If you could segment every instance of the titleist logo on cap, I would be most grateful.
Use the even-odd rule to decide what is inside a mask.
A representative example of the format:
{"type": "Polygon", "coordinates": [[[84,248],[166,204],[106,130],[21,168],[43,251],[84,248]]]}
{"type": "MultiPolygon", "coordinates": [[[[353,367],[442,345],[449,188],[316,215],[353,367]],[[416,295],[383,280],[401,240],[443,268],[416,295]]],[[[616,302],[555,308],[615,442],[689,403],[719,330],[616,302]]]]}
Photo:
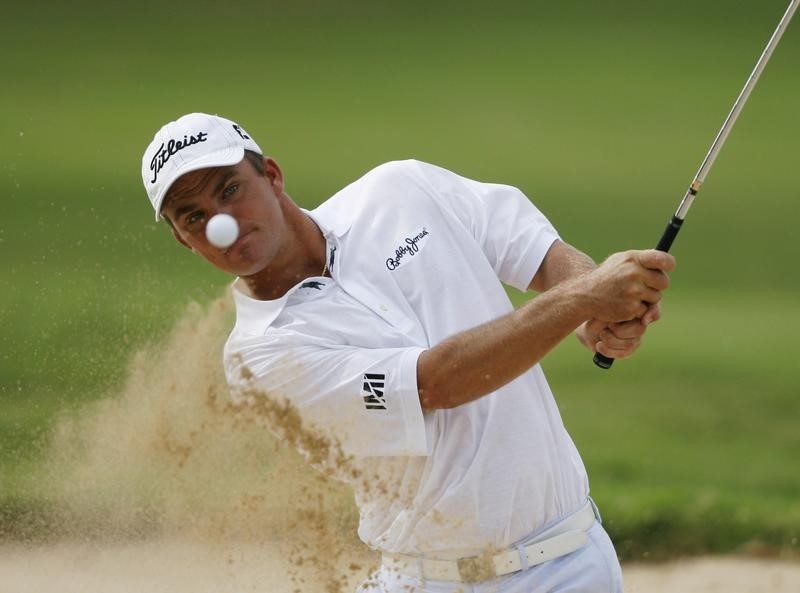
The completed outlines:
{"type": "Polygon", "coordinates": [[[155,183],[159,173],[171,156],[183,149],[198,143],[206,141],[208,136],[207,132],[199,132],[195,135],[184,135],[182,140],[171,139],[166,144],[162,143],[150,162],[150,170],[154,173],[150,183],[155,183]]]}

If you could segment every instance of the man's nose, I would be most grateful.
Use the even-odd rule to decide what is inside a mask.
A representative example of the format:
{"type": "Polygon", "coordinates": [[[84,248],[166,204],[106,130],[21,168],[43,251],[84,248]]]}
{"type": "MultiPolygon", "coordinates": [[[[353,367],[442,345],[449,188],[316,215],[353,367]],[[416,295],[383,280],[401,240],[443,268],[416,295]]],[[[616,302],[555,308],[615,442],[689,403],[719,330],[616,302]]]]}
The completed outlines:
{"type": "Polygon", "coordinates": [[[226,202],[218,201],[208,210],[208,219],[209,219],[218,214],[227,214],[235,217],[234,212],[234,208],[232,204],[226,202]]]}

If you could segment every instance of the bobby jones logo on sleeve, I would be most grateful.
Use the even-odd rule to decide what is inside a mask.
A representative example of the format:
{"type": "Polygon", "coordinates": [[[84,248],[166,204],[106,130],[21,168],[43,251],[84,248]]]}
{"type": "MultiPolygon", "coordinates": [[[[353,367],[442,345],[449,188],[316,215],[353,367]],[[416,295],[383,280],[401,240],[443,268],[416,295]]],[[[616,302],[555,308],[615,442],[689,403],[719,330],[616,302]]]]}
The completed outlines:
{"type": "Polygon", "coordinates": [[[392,271],[397,269],[410,258],[418,254],[424,245],[426,238],[430,235],[426,227],[422,227],[419,231],[404,238],[401,244],[395,250],[393,255],[386,259],[385,264],[388,270],[392,271]]]}
{"type": "Polygon", "coordinates": [[[385,379],[385,374],[367,373],[363,376],[362,396],[364,400],[366,409],[371,410],[386,410],[386,402],[384,393],[385,379]]]}

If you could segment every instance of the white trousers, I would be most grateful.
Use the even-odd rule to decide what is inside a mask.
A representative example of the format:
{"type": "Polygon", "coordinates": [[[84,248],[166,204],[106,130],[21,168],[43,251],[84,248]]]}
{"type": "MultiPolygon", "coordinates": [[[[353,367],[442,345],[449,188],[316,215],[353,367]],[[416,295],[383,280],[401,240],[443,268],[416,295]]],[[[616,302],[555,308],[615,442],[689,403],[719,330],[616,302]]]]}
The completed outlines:
{"type": "Polygon", "coordinates": [[[622,572],[612,542],[598,521],[588,530],[589,542],[574,552],[528,569],[489,581],[475,584],[469,584],[445,581],[425,580],[391,571],[382,567],[357,589],[357,593],[623,593],[622,572]]]}

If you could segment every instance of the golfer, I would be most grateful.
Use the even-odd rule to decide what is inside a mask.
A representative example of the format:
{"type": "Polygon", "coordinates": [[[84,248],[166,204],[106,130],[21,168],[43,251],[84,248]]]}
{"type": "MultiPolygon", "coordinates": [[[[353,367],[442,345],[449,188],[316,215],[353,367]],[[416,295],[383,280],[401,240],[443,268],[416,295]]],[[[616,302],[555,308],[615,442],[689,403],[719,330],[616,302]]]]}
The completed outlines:
{"type": "Polygon", "coordinates": [[[162,126],[143,155],[142,177],[157,218],[165,218],[176,240],[218,268],[237,277],[232,287],[237,320],[225,348],[225,369],[233,393],[287,402],[327,442],[333,442],[352,463],[340,477],[352,483],[360,513],[359,537],[382,555],[382,565],[360,592],[514,593],[621,592],[621,567],[592,500],[584,465],[564,425],[539,363],[553,347],[573,333],[590,350],[619,360],[635,352],[648,324],[659,319],[659,302],[675,259],[655,250],[618,252],[599,265],[561,239],[546,218],[518,189],[505,185],[476,182],[439,167],[410,159],[379,165],[310,212],[297,206],[287,194],[287,181],[277,162],[265,154],[241,125],[220,117],[195,112],[162,126]],[[214,247],[205,236],[206,222],[223,212],[238,222],[238,238],[227,248],[214,247]],[[515,311],[502,284],[539,294],[515,311]]]}

